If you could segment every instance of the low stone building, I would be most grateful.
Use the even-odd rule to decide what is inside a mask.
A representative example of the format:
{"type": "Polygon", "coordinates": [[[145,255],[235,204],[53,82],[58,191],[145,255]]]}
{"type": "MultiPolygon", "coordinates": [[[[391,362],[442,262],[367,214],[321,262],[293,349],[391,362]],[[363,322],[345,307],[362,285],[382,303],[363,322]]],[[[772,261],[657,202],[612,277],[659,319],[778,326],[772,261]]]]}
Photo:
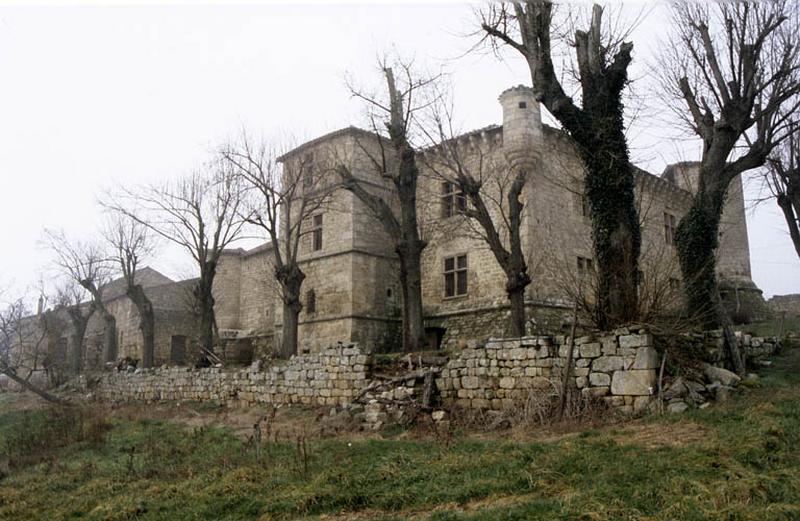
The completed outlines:
{"type": "MultiPolygon", "coordinates": [[[[192,311],[192,289],[196,281],[192,279],[176,282],[147,266],[136,273],[136,282],[142,285],[153,306],[155,322],[155,365],[168,364],[180,365],[192,362],[196,358],[192,340],[195,335],[195,320],[192,311]]],[[[24,367],[24,374],[31,370],[35,381],[59,381],[71,370],[76,344],[73,326],[66,308],[58,307],[54,309],[39,309],[36,315],[24,318],[19,326],[20,331],[9,351],[12,367],[24,367]]],[[[92,313],[87,325],[83,343],[82,365],[85,370],[102,369],[107,362],[115,362],[124,356],[141,361],[143,343],[139,325],[139,314],[134,304],[125,294],[124,280],[118,278],[102,287],[103,303],[116,320],[117,350],[109,353],[104,346],[105,323],[98,312],[92,313]]],[[[87,314],[91,303],[85,302],[80,305],[82,313],[87,314]]]]}
{"type": "MultiPolygon", "coordinates": [[[[379,351],[397,345],[400,303],[397,256],[380,224],[356,196],[338,187],[335,165],[345,164],[369,191],[396,204],[392,185],[374,166],[381,146],[374,134],[350,126],[307,142],[282,157],[288,172],[300,161],[316,165],[310,175],[330,176],[331,202],[310,220],[301,246],[300,265],[306,275],[299,334],[301,351],[314,351],[338,341],[353,342],[379,351]]],[[[522,240],[533,282],[526,291],[532,333],[559,331],[576,295],[591,292],[594,268],[590,221],[583,191],[584,168],[570,138],[562,131],[542,124],[540,107],[529,88],[519,86],[500,94],[503,123],[455,137],[471,165],[481,168],[485,186],[496,184],[502,191],[502,176],[508,174],[510,162],[521,161],[531,165],[522,198],[526,209],[523,216],[522,240]]],[[[459,211],[466,200],[426,162],[426,156],[437,154],[434,147],[418,155],[421,169],[417,201],[422,237],[428,243],[423,252],[423,304],[432,347],[461,344],[468,339],[506,335],[508,309],[503,272],[483,240],[474,233],[474,225],[459,211]]],[[[637,168],[635,177],[642,241],[640,297],[643,306],[664,309],[680,305],[682,286],[673,239],[675,228],[690,204],[699,171],[697,163],[681,163],[670,166],[659,176],[637,168]]],[[[231,338],[261,343],[267,349],[279,340],[282,309],[272,271],[272,244],[251,250],[227,250],[220,263],[214,287],[218,325],[231,338]]],[[[746,301],[761,302],[761,293],[751,279],[748,239],[741,179],[734,180],[723,211],[717,269],[727,298],[739,312],[746,301]]],[[[501,192],[489,194],[502,201],[501,192]]],[[[493,214],[500,220],[500,208],[493,214]]]]}

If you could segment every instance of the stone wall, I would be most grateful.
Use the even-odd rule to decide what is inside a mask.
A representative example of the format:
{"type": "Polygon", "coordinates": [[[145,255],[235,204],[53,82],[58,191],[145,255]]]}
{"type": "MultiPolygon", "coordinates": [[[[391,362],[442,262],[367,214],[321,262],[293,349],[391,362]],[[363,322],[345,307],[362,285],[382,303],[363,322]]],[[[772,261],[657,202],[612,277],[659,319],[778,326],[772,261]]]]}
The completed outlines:
{"type": "MultiPolygon", "coordinates": [[[[464,349],[458,357],[450,360],[441,373],[438,383],[444,400],[462,408],[483,409],[506,409],[516,407],[533,392],[552,392],[558,384],[561,372],[567,360],[568,342],[565,336],[532,336],[518,339],[490,340],[484,346],[464,349]]],[[[611,405],[628,412],[645,409],[656,392],[657,370],[661,358],[654,347],[653,336],[642,330],[633,332],[621,328],[609,335],[580,337],[576,339],[573,354],[573,377],[582,394],[601,397],[611,405]]]]}
{"type": "MultiPolygon", "coordinates": [[[[382,388],[381,392],[394,398],[408,395],[408,378],[387,389],[385,380],[371,375],[372,355],[356,345],[327,348],[316,354],[304,354],[263,368],[259,362],[244,370],[173,368],[167,367],[101,374],[94,388],[96,397],[108,401],[210,400],[243,405],[262,404],[346,405],[367,387],[382,388]]],[[[569,339],[564,336],[528,336],[514,339],[491,339],[485,343],[474,341],[448,360],[441,369],[435,368],[437,386],[445,405],[471,409],[510,409],[518,407],[534,393],[555,394],[559,388],[562,371],[568,357],[569,339]]],[[[644,329],[621,328],[612,332],[576,338],[574,346],[572,376],[575,385],[584,396],[600,399],[619,411],[630,413],[645,410],[657,394],[657,379],[662,356],[656,348],[656,339],[644,329]]],[[[778,340],[739,334],[750,364],[774,353],[779,347],[778,340]]],[[[722,332],[712,331],[702,334],[684,336],[695,347],[702,348],[712,363],[721,359],[722,332]]]]}
{"type": "Polygon", "coordinates": [[[771,298],[768,303],[772,309],[777,312],[785,312],[790,316],[800,316],[800,294],[789,294],[785,295],[776,295],[771,298]]]}
{"type": "Polygon", "coordinates": [[[169,400],[215,401],[247,405],[268,403],[273,404],[337,405],[349,403],[359,390],[366,385],[368,358],[358,346],[343,346],[326,349],[319,353],[296,356],[284,363],[278,363],[262,369],[258,363],[248,369],[232,371],[219,368],[207,368],[165,367],[149,369],[138,369],[133,372],[118,372],[102,374],[93,389],[98,398],[109,401],[139,401],[150,402],[169,400]]]}

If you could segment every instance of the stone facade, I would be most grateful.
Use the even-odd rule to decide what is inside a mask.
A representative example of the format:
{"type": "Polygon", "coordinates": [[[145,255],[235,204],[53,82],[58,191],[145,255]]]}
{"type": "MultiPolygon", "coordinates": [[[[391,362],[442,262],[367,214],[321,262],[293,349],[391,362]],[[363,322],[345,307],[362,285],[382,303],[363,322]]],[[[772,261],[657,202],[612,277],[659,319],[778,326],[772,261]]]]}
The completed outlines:
{"type": "MultiPolygon", "coordinates": [[[[530,332],[542,330],[545,322],[551,332],[563,331],[575,294],[592,297],[593,273],[591,230],[583,195],[584,168],[567,134],[542,124],[539,106],[529,88],[514,87],[501,95],[503,126],[495,125],[456,137],[468,167],[480,171],[491,198],[501,200],[499,189],[513,164],[528,169],[528,178],[522,197],[525,206],[521,234],[533,282],[527,289],[526,299],[532,310],[530,332]]],[[[308,240],[302,244],[301,267],[307,274],[302,293],[314,292],[317,310],[300,314],[300,351],[315,351],[335,341],[353,342],[383,350],[392,347],[399,323],[398,261],[380,224],[356,197],[340,188],[332,167],[345,163],[367,189],[396,205],[392,188],[373,166],[379,143],[371,133],[351,127],[312,140],[284,156],[283,161],[290,172],[293,162],[314,158],[314,175],[327,176],[333,199],[323,212],[322,247],[315,252],[308,240]]],[[[504,274],[489,249],[463,214],[447,211],[446,179],[435,166],[437,149],[430,149],[419,154],[420,175],[417,201],[421,234],[428,244],[423,253],[423,302],[432,345],[458,346],[471,339],[504,334],[507,305],[504,274]],[[466,257],[466,290],[453,296],[445,293],[445,261],[458,256],[466,257]]],[[[641,298],[644,311],[677,308],[682,298],[679,268],[671,234],[690,205],[698,170],[696,162],[670,165],[660,177],[641,170],[635,171],[637,202],[642,223],[641,298]]],[[[215,287],[220,327],[238,331],[240,336],[279,336],[282,310],[269,267],[272,244],[248,251],[232,250],[223,257],[215,287]]],[[[737,303],[731,311],[739,310],[745,293],[761,297],[751,278],[741,179],[732,184],[723,215],[719,252],[719,272],[724,295],[737,303]]],[[[489,209],[500,223],[500,207],[489,209]]]]}

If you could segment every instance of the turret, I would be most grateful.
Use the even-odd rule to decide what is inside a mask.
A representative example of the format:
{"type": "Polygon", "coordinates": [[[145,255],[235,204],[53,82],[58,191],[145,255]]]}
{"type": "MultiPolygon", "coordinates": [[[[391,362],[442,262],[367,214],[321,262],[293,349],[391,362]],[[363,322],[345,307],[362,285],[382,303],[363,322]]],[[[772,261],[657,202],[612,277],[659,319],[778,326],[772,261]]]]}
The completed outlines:
{"type": "Polygon", "coordinates": [[[542,148],[542,128],[540,106],[531,88],[520,85],[504,91],[499,97],[503,112],[503,151],[513,171],[522,168],[529,171],[535,167],[535,162],[542,148]]]}

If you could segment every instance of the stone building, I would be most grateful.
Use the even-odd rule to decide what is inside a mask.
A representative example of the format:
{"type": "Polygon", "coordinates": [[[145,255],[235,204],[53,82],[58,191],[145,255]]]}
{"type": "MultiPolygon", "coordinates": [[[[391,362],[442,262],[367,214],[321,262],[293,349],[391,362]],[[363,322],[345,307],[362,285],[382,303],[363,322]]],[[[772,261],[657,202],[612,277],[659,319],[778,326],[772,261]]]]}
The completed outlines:
{"type": "MultiPolygon", "coordinates": [[[[328,176],[332,201],[308,222],[301,249],[300,264],[307,276],[303,284],[304,306],[300,319],[300,351],[314,351],[336,342],[357,342],[374,349],[387,349],[397,344],[400,308],[397,256],[380,224],[352,193],[338,188],[333,166],[345,163],[370,191],[392,202],[392,186],[375,168],[373,158],[379,157],[380,141],[371,133],[350,126],[312,140],[291,151],[281,159],[289,171],[297,161],[314,161],[314,175],[328,176]]],[[[492,198],[502,200],[503,180],[512,165],[525,164],[528,175],[523,197],[522,239],[533,281],[526,294],[532,332],[560,329],[575,297],[591,294],[594,267],[588,210],[582,189],[584,169],[568,134],[541,123],[540,107],[529,87],[510,88],[499,96],[504,122],[455,137],[469,167],[478,169],[492,198]]],[[[423,252],[423,303],[432,346],[458,344],[465,339],[505,335],[508,312],[503,271],[473,226],[459,211],[466,202],[435,166],[436,147],[421,153],[418,207],[422,237],[429,243],[423,252]]],[[[642,230],[640,293],[642,305],[665,310],[680,301],[681,281],[673,239],[674,230],[690,204],[698,173],[696,162],[671,165],[659,176],[640,169],[635,171],[637,200],[642,230]]],[[[271,243],[249,250],[227,250],[219,265],[215,288],[217,320],[221,333],[232,339],[274,345],[280,332],[282,306],[272,272],[271,243]]],[[[739,304],[747,296],[759,301],[761,293],[752,281],[741,179],[733,183],[726,203],[720,235],[718,273],[739,304]]],[[[499,223],[502,206],[492,209],[499,223]]]]}
{"type": "MultiPolygon", "coordinates": [[[[145,267],[136,272],[136,282],[142,285],[153,306],[155,322],[155,365],[170,363],[180,365],[193,361],[196,356],[192,351],[192,339],[195,335],[194,315],[191,311],[192,291],[196,280],[192,279],[176,282],[151,268],[145,267]]],[[[10,356],[17,366],[33,371],[35,380],[45,381],[44,373],[58,374],[68,372],[75,347],[73,327],[66,309],[62,307],[48,310],[40,309],[36,315],[24,318],[20,325],[21,333],[15,336],[15,344],[10,347],[10,356]]],[[[114,362],[123,357],[129,357],[138,360],[142,359],[142,337],[139,327],[139,314],[133,303],[125,294],[125,280],[117,279],[102,287],[103,302],[116,321],[117,352],[106,352],[104,346],[104,333],[105,325],[99,313],[94,312],[88,322],[84,339],[83,367],[90,370],[102,368],[106,362],[114,362]]],[[[84,314],[88,312],[89,302],[80,304],[84,314]]]]}

